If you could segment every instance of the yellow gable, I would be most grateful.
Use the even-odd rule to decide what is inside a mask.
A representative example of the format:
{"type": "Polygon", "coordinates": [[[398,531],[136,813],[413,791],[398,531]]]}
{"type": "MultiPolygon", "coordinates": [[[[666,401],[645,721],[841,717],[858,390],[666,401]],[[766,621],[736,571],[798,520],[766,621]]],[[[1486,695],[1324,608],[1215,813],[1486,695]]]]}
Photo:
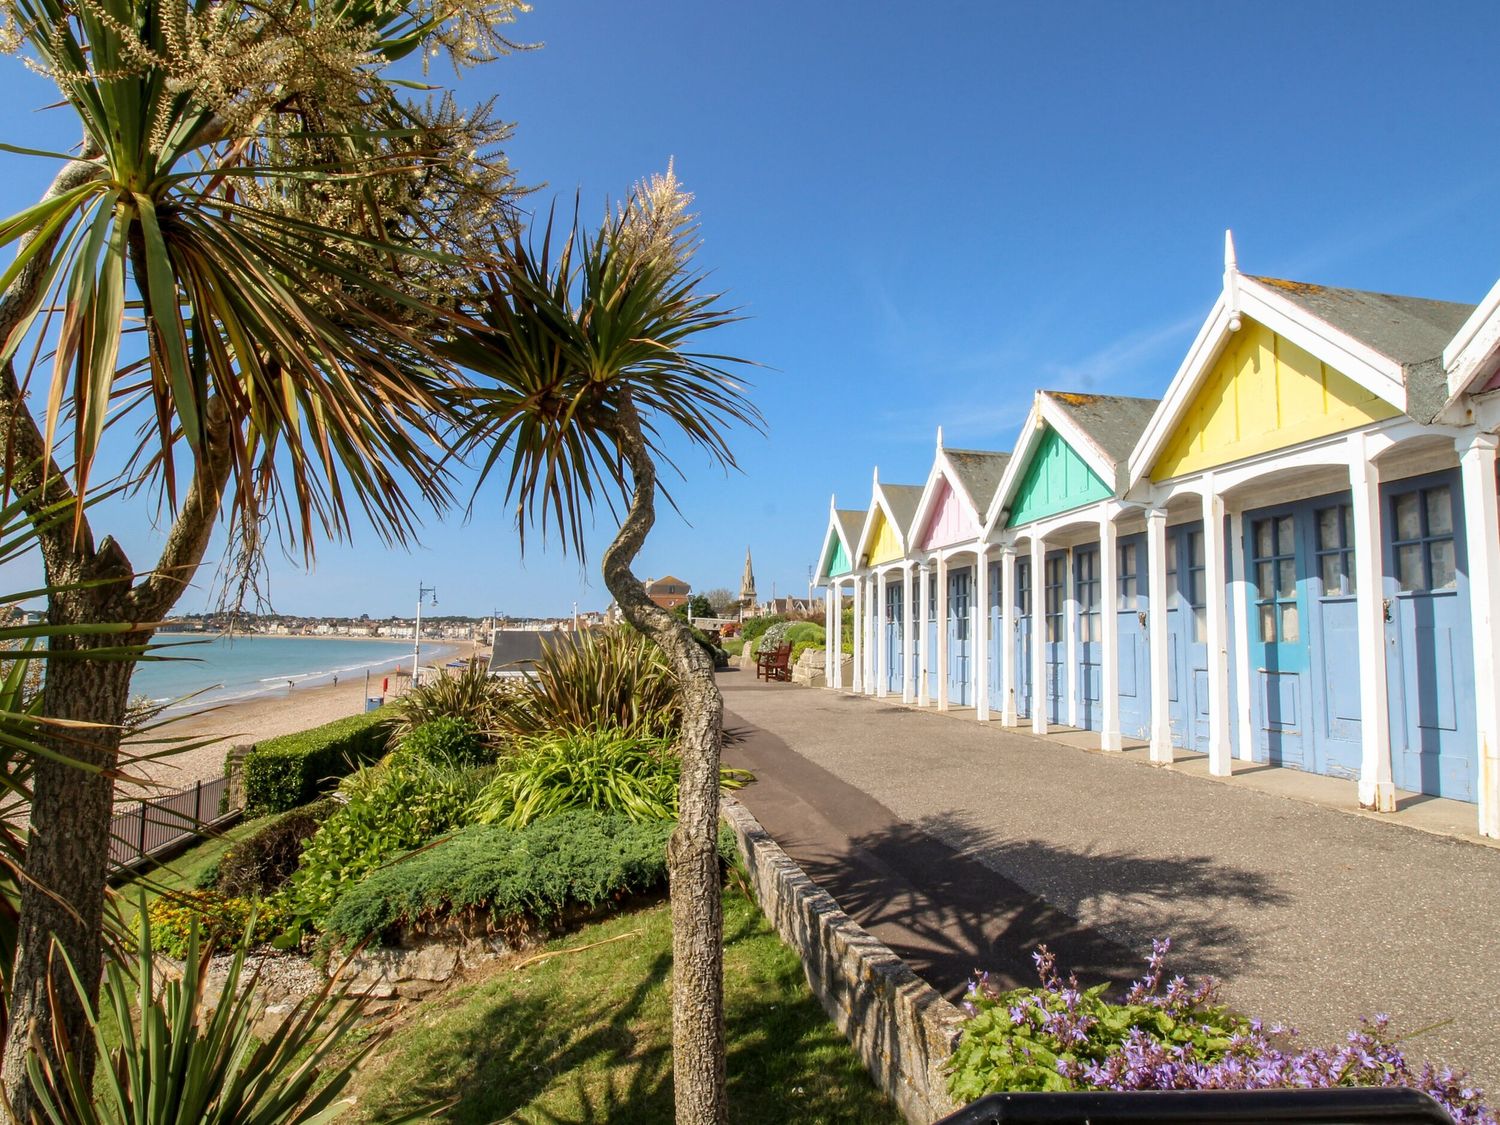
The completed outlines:
{"type": "Polygon", "coordinates": [[[873,542],[870,552],[869,565],[876,565],[903,558],[904,553],[894,530],[886,519],[883,511],[877,508],[873,542]]]}
{"type": "Polygon", "coordinates": [[[1151,480],[1160,481],[1357,428],[1399,415],[1398,409],[1273,331],[1246,318],[1242,329],[1234,335],[1198,389],[1150,472],[1151,480]]]}

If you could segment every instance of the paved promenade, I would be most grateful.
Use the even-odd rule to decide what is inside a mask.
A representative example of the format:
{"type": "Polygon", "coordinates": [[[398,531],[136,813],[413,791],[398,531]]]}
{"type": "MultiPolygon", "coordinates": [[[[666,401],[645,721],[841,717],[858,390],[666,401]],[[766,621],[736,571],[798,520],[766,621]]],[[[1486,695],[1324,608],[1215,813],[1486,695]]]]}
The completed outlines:
{"type": "Polygon", "coordinates": [[[1443,1023],[1410,1043],[1411,1053],[1466,1067],[1495,1100],[1500,1097],[1500,851],[1165,769],[1155,769],[975,722],[818,689],[757,682],[749,671],[720,675],[735,741],[725,761],[755,770],[759,780],[738,794],[780,844],[854,916],[938,987],[954,996],[975,966],[1015,983],[1033,983],[1028,952],[1043,940],[1088,981],[1136,976],[1154,936],[1174,939],[1169,971],[1219,976],[1227,1000],[1241,1010],[1298,1026],[1314,1041],[1330,1041],[1363,1015],[1387,1010],[1405,1031],[1443,1023]]]}

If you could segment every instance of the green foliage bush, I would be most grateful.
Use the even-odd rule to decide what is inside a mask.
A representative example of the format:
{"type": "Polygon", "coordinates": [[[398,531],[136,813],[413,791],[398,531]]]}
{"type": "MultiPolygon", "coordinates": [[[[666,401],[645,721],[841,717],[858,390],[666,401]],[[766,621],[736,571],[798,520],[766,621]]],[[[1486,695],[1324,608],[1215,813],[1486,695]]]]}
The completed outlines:
{"type": "Polygon", "coordinates": [[[496,721],[504,735],[535,735],[558,730],[584,730],[607,726],[646,736],[670,736],[677,731],[680,705],[676,682],[664,655],[646,636],[632,629],[618,628],[565,637],[544,644],[542,654],[532,670],[506,699],[496,721]]]}
{"type": "Polygon", "coordinates": [[[444,674],[424,682],[394,704],[392,740],[398,744],[419,727],[435,720],[456,719],[468,722],[481,737],[486,737],[499,726],[498,718],[514,688],[508,680],[491,677],[486,662],[471,659],[465,668],[455,674],[444,674]]]}
{"type": "Polygon", "coordinates": [[[154,950],[182,960],[189,951],[193,928],[198,930],[199,951],[223,952],[233,949],[244,937],[252,912],[256,916],[255,935],[274,936],[286,927],[287,918],[277,906],[260,904],[251,899],[224,895],[212,890],[199,890],[163,896],[152,903],[148,910],[152,943],[154,950]]]}
{"type": "Polygon", "coordinates": [[[825,643],[821,640],[802,640],[793,644],[790,656],[790,663],[794,666],[805,651],[812,650],[822,651],[825,643]]]}
{"type": "Polygon", "coordinates": [[[346,787],[350,800],[324,822],[303,848],[300,864],[279,898],[301,928],[318,928],[339,895],[394,856],[427,843],[464,823],[466,811],[491,772],[487,770],[465,770],[399,757],[357,773],[346,787]]]}
{"type": "Polygon", "coordinates": [[[379,759],[387,749],[390,716],[383,707],[380,711],[352,716],[300,733],[267,740],[255,746],[243,761],[246,816],[287,811],[312,802],[335,779],[345,776],[360,765],[379,759]]]}
{"type": "Polygon", "coordinates": [[[758,617],[747,618],[742,624],[741,633],[747,644],[755,642],[769,629],[774,625],[783,623],[788,619],[782,615],[767,615],[758,617]]]}
{"type": "MultiPolygon", "coordinates": [[[[476,824],[498,823],[514,828],[573,809],[615,814],[640,822],[676,818],[681,765],[670,739],[641,737],[609,728],[583,731],[558,731],[518,741],[498,767],[498,771],[476,799],[469,815],[476,824]]],[[[750,776],[745,772],[721,767],[721,783],[725,789],[741,787],[750,776]]]]}
{"type": "Polygon", "coordinates": [[[325,799],[283,813],[248,837],[234,845],[213,867],[214,878],[211,886],[222,894],[243,898],[261,897],[276,891],[290,879],[297,866],[305,841],[314,835],[322,824],[342,806],[334,797],[325,799]]]}
{"type": "Polygon", "coordinates": [[[451,765],[461,767],[473,767],[493,762],[496,754],[485,743],[477,726],[468,719],[455,716],[445,716],[428,720],[413,728],[399,740],[395,754],[402,758],[411,758],[434,765],[451,765]]]}
{"type": "MultiPolygon", "coordinates": [[[[534,822],[518,830],[499,825],[472,826],[431,847],[375,872],[340,898],[327,918],[327,930],[346,945],[387,932],[394,926],[429,923],[451,914],[471,914],[498,924],[524,917],[546,921],[570,905],[593,906],[664,885],[666,878],[666,845],[675,826],[674,821],[635,822],[623,816],[574,811],[534,822]]],[[[729,862],[734,856],[733,837],[721,830],[720,853],[729,862]]]]}

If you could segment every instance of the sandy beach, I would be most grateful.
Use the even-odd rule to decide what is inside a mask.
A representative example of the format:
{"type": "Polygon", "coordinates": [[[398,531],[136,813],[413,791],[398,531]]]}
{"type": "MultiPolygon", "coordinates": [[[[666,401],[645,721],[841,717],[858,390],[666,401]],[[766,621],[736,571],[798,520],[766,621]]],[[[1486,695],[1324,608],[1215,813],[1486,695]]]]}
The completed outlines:
{"type": "MultiPolygon", "coordinates": [[[[230,747],[301,731],[364,711],[365,679],[363,674],[336,684],[300,687],[182,716],[126,744],[136,754],[154,754],[166,748],[165,739],[176,745],[212,739],[211,743],[155,760],[128,762],[124,768],[132,777],[140,777],[145,785],[122,783],[117,786],[117,801],[136,799],[153,791],[174,790],[222,775],[225,756],[230,747]]],[[[423,666],[432,667],[472,656],[483,647],[474,642],[440,641],[449,651],[423,666]]],[[[410,674],[381,673],[370,679],[370,695],[380,696],[382,681],[389,678],[389,700],[407,687],[410,674]]]]}

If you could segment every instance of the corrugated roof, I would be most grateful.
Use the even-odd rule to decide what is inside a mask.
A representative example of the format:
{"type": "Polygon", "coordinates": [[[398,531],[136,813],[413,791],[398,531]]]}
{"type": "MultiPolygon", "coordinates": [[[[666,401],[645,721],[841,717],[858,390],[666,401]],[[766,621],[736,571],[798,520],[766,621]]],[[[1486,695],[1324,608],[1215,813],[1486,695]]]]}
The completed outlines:
{"type": "Polygon", "coordinates": [[[947,448],[945,452],[962,487],[973,505],[983,517],[997,490],[1011,456],[1006,452],[955,449],[947,448]]]}
{"type": "Polygon", "coordinates": [[[1124,463],[1134,449],[1160,403],[1157,399],[1051,391],[1042,391],[1050,400],[1063,409],[1077,426],[1092,439],[1114,464],[1124,463]]]}
{"type": "Polygon", "coordinates": [[[881,487],[891,510],[891,514],[903,539],[908,535],[925,487],[920,485],[904,485],[886,484],[882,482],[881,487]]]}
{"type": "Polygon", "coordinates": [[[1325,286],[1268,277],[1251,277],[1327,323],[1401,365],[1407,390],[1407,414],[1422,421],[1430,421],[1444,405],[1448,388],[1440,354],[1475,309],[1469,304],[1325,286]]]}

